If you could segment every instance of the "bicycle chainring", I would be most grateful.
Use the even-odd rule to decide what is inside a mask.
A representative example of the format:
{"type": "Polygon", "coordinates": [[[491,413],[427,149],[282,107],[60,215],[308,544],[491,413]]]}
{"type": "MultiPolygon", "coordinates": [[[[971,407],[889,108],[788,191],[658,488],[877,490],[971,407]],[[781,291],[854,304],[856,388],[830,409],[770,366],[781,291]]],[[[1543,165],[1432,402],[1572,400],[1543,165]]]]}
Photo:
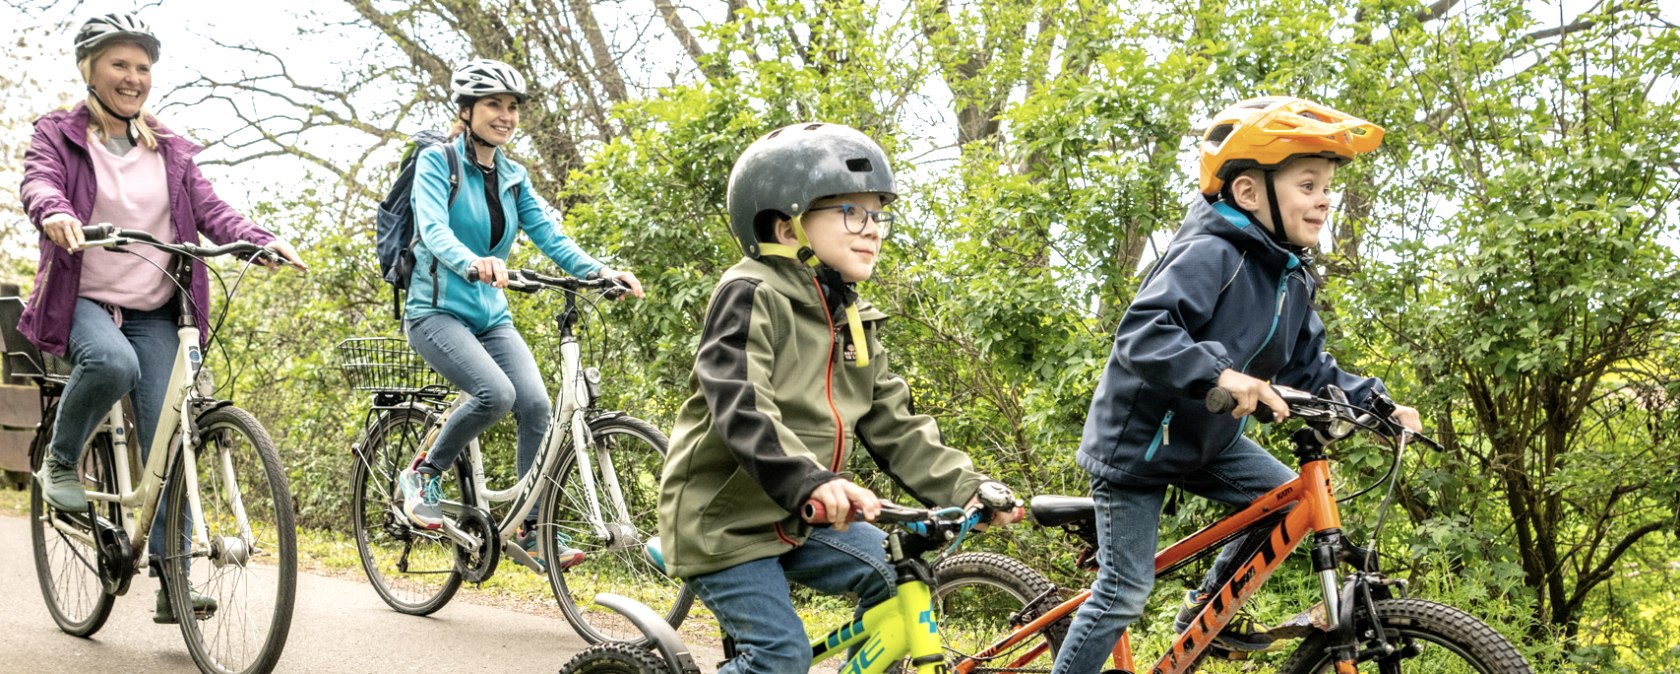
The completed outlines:
{"type": "Polygon", "coordinates": [[[499,562],[501,545],[498,531],[486,513],[476,507],[468,507],[463,510],[456,521],[456,526],[461,530],[479,539],[479,546],[470,550],[457,545],[456,550],[456,566],[465,581],[480,584],[492,576],[499,562]]]}

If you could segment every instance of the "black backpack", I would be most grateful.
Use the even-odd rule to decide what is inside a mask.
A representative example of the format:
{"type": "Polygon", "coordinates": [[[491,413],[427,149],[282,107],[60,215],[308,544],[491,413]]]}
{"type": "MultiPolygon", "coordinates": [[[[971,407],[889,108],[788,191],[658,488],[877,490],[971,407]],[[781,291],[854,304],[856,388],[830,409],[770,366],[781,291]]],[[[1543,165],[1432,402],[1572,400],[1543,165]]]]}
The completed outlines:
{"type": "MultiPolygon", "coordinates": [[[[377,253],[382,277],[393,286],[393,316],[400,321],[402,316],[402,294],[408,289],[415,262],[413,248],[416,235],[411,197],[417,156],[425,148],[450,142],[442,132],[428,130],[414,134],[399,162],[397,176],[379,207],[375,224],[377,253]]],[[[450,169],[448,200],[447,205],[452,206],[459,189],[461,171],[457,153],[446,147],[445,155],[450,169]]]]}

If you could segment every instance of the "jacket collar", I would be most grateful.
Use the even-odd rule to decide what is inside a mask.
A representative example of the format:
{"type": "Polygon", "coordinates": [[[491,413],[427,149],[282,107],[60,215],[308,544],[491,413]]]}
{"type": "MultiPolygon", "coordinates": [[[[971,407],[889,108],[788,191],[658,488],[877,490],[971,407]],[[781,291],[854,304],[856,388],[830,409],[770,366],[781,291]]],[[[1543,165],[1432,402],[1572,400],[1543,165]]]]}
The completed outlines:
{"type": "Polygon", "coordinates": [[[1267,266],[1290,270],[1303,266],[1302,256],[1277,244],[1263,229],[1263,225],[1229,204],[1218,202],[1210,204],[1199,197],[1193,200],[1186,216],[1185,229],[1192,233],[1203,233],[1226,240],[1267,266]]]}
{"type": "MultiPolygon", "coordinates": [[[[526,173],[524,168],[507,157],[505,152],[498,148],[495,153],[494,160],[498,182],[497,186],[499,191],[505,192],[524,180],[526,173]]],[[[469,150],[468,133],[461,133],[455,140],[453,145],[458,156],[461,160],[463,169],[470,169],[477,170],[476,159],[469,150]]]]}
{"type": "MultiPolygon", "coordinates": [[[[80,102],[67,111],[62,110],[54,113],[57,130],[66,140],[85,152],[88,151],[87,138],[90,121],[90,113],[85,102],[80,102]]],[[[170,162],[190,159],[204,149],[197,144],[176,134],[159,121],[155,129],[158,134],[159,152],[170,162]]]]}

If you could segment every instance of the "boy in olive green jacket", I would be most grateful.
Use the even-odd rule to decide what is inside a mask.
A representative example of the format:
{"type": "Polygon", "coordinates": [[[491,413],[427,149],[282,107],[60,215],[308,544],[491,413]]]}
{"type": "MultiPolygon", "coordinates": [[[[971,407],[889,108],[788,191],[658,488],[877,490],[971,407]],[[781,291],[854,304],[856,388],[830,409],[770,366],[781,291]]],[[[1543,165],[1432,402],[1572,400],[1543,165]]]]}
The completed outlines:
{"type": "Polygon", "coordinates": [[[738,655],[718,672],[806,672],[812,655],[802,624],[789,599],[789,580],[828,594],[855,593],[864,609],[891,597],[895,578],[883,555],[884,532],[866,523],[847,524],[854,509],[871,519],[880,512],[878,497],[845,477],[844,471],[854,439],[909,494],[927,505],[973,504],[985,477],[976,471],[967,455],[943,444],[933,418],[912,413],[908,384],[888,370],[876,333],[884,316],[856,297],[852,285],[870,277],[893,215],[881,210],[896,197],[894,179],[884,151],[866,135],[841,125],[811,123],[785,127],[754,142],[734,164],[727,193],[732,231],[748,256],[724,274],[708,309],[690,386],[692,393],[679,413],[662,479],[659,528],[669,571],[687,581],[736,643],[738,655]],[[798,519],[803,504],[812,500],[822,503],[833,527],[814,528],[798,519]]]}

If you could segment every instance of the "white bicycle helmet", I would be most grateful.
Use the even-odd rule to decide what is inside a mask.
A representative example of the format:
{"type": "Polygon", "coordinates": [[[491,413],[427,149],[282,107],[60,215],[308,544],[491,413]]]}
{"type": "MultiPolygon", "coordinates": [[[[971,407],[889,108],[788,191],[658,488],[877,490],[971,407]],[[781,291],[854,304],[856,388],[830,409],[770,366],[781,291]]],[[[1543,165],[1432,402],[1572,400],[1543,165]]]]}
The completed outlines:
{"type": "Polygon", "coordinates": [[[136,43],[146,51],[154,63],[160,58],[160,42],[147,24],[131,13],[112,13],[90,19],[83,24],[75,38],[75,57],[78,62],[84,59],[103,44],[112,39],[126,39],[136,43]]]}
{"type": "Polygon", "coordinates": [[[521,104],[529,98],[526,89],[526,82],[522,75],[505,63],[488,59],[475,59],[458,67],[451,76],[451,90],[458,100],[463,99],[474,100],[487,96],[502,94],[512,94],[521,104]]]}

